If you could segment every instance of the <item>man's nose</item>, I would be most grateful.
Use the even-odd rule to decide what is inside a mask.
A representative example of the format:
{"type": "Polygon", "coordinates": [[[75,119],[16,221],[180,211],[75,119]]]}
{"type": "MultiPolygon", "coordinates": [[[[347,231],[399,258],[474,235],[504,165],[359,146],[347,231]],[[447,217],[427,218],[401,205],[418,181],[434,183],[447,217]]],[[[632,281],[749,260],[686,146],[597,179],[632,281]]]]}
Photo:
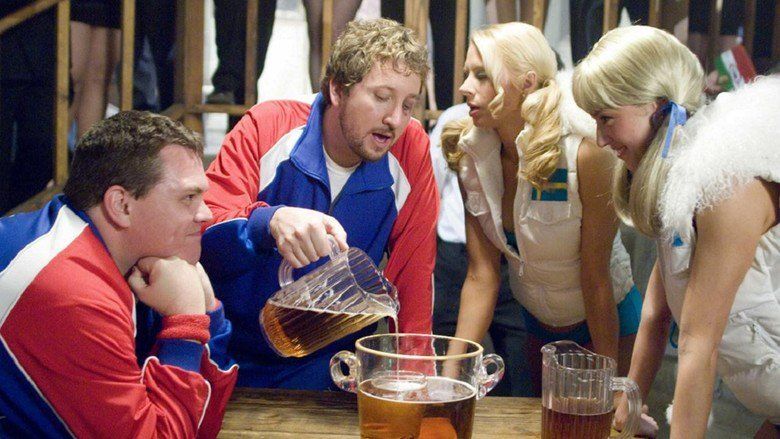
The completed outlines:
{"type": "Polygon", "coordinates": [[[208,206],[206,205],[205,201],[201,200],[200,205],[195,217],[197,222],[201,223],[211,221],[213,217],[212,213],[208,206]]]}
{"type": "Polygon", "coordinates": [[[383,123],[392,129],[395,129],[401,125],[404,115],[403,104],[393,106],[391,110],[386,114],[384,120],[383,118],[383,123]]]}

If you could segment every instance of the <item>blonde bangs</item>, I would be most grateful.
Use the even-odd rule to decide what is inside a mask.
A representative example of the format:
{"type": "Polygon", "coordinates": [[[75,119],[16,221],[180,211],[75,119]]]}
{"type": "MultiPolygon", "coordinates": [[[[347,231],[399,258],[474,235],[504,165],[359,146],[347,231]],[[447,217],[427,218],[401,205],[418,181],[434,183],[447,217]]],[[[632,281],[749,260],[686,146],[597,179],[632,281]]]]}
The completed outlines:
{"type": "Polygon", "coordinates": [[[595,71],[595,66],[581,63],[573,75],[572,88],[575,103],[586,112],[592,115],[601,110],[615,108],[619,106],[613,99],[609,89],[611,85],[610,81],[605,79],[606,75],[602,72],[595,71]]]}

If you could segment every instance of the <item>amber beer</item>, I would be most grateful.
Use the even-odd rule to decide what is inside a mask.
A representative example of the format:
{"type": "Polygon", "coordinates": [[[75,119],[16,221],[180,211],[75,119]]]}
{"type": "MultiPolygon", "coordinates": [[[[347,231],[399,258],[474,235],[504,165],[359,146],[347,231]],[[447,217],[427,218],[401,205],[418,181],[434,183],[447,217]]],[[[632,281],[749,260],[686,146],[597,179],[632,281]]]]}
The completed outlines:
{"type": "MultiPolygon", "coordinates": [[[[598,414],[571,414],[560,412],[543,406],[542,411],[542,439],[567,439],[571,438],[586,439],[604,439],[609,437],[611,432],[611,428],[614,411],[598,414]]],[[[562,401],[560,407],[571,406],[583,406],[582,401],[578,401],[574,403],[562,401]]]]}
{"type": "Polygon", "coordinates": [[[382,314],[370,313],[361,314],[315,310],[281,306],[268,301],[262,311],[260,320],[269,343],[283,356],[290,357],[303,357],[331,343],[363,328],[387,316],[382,314]]]}
{"type": "Polygon", "coordinates": [[[459,439],[471,437],[476,397],[476,390],[466,383],[443,377],[428,377],[422,382],[390,380],[386,378],[370,379],[358,384],[358,406],[361,438],[383,439],[412,438],[418,439],[445,438],[459,439]]]}

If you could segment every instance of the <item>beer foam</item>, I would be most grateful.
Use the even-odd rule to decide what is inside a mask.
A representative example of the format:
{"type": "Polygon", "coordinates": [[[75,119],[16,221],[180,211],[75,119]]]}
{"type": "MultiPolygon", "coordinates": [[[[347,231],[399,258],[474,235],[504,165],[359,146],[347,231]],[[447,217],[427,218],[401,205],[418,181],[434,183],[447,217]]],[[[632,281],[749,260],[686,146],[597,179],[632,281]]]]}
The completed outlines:
{"type": "Polygon", "coordinates": [[[475,397],[476,389],[468,383],[445,377],[426,377],[423,381],[388,377],[370,379],[362,382],[359,386],[360,391],[374,398],[387,401],[414,404],[447,403],[460,401],[475,397]]]}

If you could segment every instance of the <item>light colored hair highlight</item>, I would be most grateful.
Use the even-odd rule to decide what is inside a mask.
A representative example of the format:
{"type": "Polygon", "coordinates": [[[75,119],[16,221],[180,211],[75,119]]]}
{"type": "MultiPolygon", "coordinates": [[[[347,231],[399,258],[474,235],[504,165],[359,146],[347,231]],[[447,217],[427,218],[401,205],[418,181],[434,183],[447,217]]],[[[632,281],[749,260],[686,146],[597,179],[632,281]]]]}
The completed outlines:
{"type": "MultiPolygon", "coordinates": [[[[626,106],[643,105],[664,100],[672,101],[684,107],[691,115],[703,105],[703,70],[695,55],[672,35],[662,30],[646,26],[628,26],[615,29],[607,33],[597,42],[593,49],[577,66],[573,78],[573,92],[576,104],[592,115],[602,110],[626,106]]],[[[658,197],[665,182],[670,163],[660,155],[669,120],[665,120],[648,146],[635,172],[631,174],[622,160],[616,168],[613,184],[613,198],[618,216],[626,223],[635,227],[643,234],[653,237],[659,236],[661,229],[658,210],[658,197]]]]}
{"type": "Polygon", "coordinates": [[[562,152],[558,144],[562,134],[562,122],[560,114],[561,92],[554,78],[557,70],[557,64],[555,54],[540,31],[531,25],[518,22],[513,22],[488,26],[475,31],[471,39],[482,58],[487,76],[491,79],[497,95],[488,105],[488,109],[493,117],[498,119],[504,111],[513,110],[504,107],[506,95],[505,84],[518,91],[523,90],[523,81],[530,70],[536,73],[539,88],[521,101],[521,116],[531,129],[527,141],[520,146],[523,150],[523,162],[518,175],[540,189],[555,170],[562,152]]]}
{"type": "Polygon", "coordinates": [[[460,171],[459,163],[465,152],[458,146],[461,136],[474,126],[470,117],[461,119],[453,120],[446,123],[443,127],[440,141],[442,151],[449,168],[456,172],[460,171]]]}

